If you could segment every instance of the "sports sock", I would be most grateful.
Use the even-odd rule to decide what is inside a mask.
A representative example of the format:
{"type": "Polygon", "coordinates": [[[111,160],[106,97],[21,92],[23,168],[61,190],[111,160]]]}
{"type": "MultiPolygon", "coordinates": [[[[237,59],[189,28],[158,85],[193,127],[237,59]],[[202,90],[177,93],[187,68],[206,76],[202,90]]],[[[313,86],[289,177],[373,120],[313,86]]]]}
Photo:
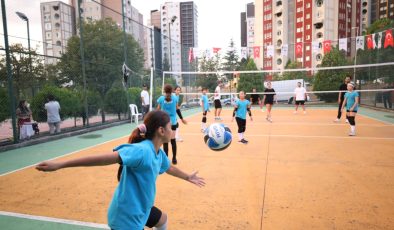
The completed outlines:
{"type": "Polygon", "coordinates": [[[176,139],[171,139],[172,151],[173,155],[173,159],[176,159],[177,150],[177,146],[176,139]]]}

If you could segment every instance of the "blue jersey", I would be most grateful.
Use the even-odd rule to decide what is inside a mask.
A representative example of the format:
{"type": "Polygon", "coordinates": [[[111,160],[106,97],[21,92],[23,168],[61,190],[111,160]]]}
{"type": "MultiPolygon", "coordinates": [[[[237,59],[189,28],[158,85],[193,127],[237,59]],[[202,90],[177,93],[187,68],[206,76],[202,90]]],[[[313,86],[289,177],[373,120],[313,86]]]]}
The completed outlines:
{"type": "Polygon", "coordinates": [[[171,101],[167,102],[165,99],[165,96],[161,96],[157,101],[157,102],[160,106],[161,110],[167,112],[170,117],[171,123],[172,125],[176,125],[177,123],[177,115],[176,110],[178,102],[177,98],[178,97],[173,94],[171,94],[171,101]]]}
{"type": "Polygon", "coordinates": [[[245,99],[246,100],[240,100],[236,101],[236,105],[238,109],[237,109],[236,113],[236,117],[243,118],[241,119],[246,119],[246,115],[248,106],[250,105],[250,101],[245,99]]]}
{"type": "MultiPolygon", "coordinates": [[[[346,109],[348,110],[352,109],[351,108],[355,103],[356,96],[357,97],[359,97],[359,93],[355,91],[351,92],[346,92],[344,97],[346,98],[346,109]]],[[[356,105],[354,109],[353,110],[353,111],[357,111],[358,109],[358,105],[356,105]]]]}
{"type": "Polygon", "coordinates": [[[201,100],[203,107],[204,111],[208,111],[209,109],[209,104],[207,95],[203,95],[201,96],[201,100]]]}
{"type": "Polygon", "coordinates": [[[118,146],[113,150],[118,152],[123,164],[123,168],[120,180],[114,194],[108,210],[108,225],[113,229],[143,229],[149,216],[152,205],[153,206],[156,193],[156,180],[158,175],[167,171],[170,167],[170,162],[163,150],[159,149],[157,153],[151,140],[145,140],[141,142],[133,144],[126,144],[118,146]]]}

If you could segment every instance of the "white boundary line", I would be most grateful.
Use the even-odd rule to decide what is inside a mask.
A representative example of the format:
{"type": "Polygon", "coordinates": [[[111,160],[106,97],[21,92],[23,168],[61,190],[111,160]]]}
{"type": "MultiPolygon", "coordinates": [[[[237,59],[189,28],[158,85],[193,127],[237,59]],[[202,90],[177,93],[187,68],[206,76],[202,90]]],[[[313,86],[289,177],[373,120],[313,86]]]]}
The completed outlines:
{"type": "MultiPolygon", "coordinates": [[[[375,140],[394,140],[394,137],[376,137],[356,136],[351,136],[353,137],[347,136],[320,136],[312,135],[308,136],[304,135],[295,135],[277,134],[250,134],[245,136],[250,137],[275,137],[294,138],[324,138],[331,139],[329,138],[336,139],[356,139],[375,140]]],[[[200,133],[182,133],[183,136],[201,136],[204,134],[200,133]]]]}
{"type": "MultiPolygon", "coordinates": [[[[312,126],[349,126],[349,124],[343,123],[336,123],[331,121],[331,124],[330,122],[324,123],[313,123],[299,122],[301,123],[293,122],[292,122],[273,121],[273,123],[256,121],[255,122],[256,119],[255,117],[253,121],[247,120],[248,124],[255,124],[262,125],[260,124],[275,125],[293,125],[312,126]]],[[[359,124],[358,122],[357,127],[389,127],[394,126],[394,124],[368,124],[359,124]]],[[[194,125],[198,125],[202,123],[200,122],[188,122],[188,124],[194,125]]],[[[231,123],[231,121],[226,121],[222,123],[224,123],[227,125],[234,123],[236,125],[235,121],[231,123]]],[[[216,123],[218,122],[214,122],[212,123],[216,123]]]]}
{"type": "Polygon", "coordinates": [[[64,224],[81,226],[85,227],[89,227],[101,229],[111,229],[105,224],[99,224],[95,223],[78,221],[72,220],[62,219],[49,217],[41,216],[37,216],[10,212],[0,211],[0,215],[14,217],[27,219],[34,220],[49,222],[64,224]]]}
{"type": "MultiPolygon", "coordinates": [[[[46,161],[50,161],[67,156],[92,148],[114,141],[124,138],[129,136],[130,135],[126,135],[124,136],[106,141],[105,142],[94,145],[81,149],[75,151],[62,155],[50,159],[44,160],[46,161]]],[[[1,174],[0,177],[5,176],[12,173],[17,172],[36,165],[37,164],[41,162],[41,161],[35,163],[18,169],[1,174]]],[[[200,113],[196,113],[189,116],[186,117],[191,117],[199,114],[200,113]]]]}

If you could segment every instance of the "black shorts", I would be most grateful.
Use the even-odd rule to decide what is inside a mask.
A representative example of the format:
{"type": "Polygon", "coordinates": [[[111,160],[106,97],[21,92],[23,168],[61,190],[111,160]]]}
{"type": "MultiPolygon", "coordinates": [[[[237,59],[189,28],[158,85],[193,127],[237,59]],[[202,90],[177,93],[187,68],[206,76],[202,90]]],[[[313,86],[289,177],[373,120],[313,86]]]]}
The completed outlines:
{"type": "Polygon", "coordinates": [[[357,113],[357,109],[356,111],[351,111],[347,110],[345,111],[350,112],[357,113]]]}
{"type": "Polygon", "coordinates": [[[179,126],[179,123],[176,124],[171,126],[171,129],[175,131],[179,126]]]}
{"type": "Polygon", "coordinates": [[[148,219],[145,225],[146,226],[150,228],[152,228],[157,225],[162,215],[162,211],[156,207],[154,205],[151,209],[148,219]]]}
{"type": "Polygon", "coordinates": [[[222,108],[221,101],[219,99],[215,99],[214,101],[215,109],[222,108]]]}
{"type": "Polygon", "coordinates": [[[264,102],[265,106],[267,104],[273,105],[273,103],[274,105],[273,100],[265,100],[265,104],[264,102]]]}
{"type": "Polygon", "coordinates": [[[299,104],[304,105],[305,104],[305,100],[301,100],[297,101],[296,99],[295,104],[297,105],[301,105],[299,104]]]}

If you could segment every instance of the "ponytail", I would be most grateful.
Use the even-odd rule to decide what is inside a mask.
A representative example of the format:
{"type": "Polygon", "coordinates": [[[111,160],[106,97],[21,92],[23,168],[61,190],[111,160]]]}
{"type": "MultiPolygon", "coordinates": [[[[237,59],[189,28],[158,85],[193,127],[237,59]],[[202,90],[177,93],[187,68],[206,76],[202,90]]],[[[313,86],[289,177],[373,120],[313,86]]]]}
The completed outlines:
{"type": "MultiPolygon", "coordinates": [[[[147,139],[152,140],[155,135],[157,129],[161,127],[166,127],[166,126],[170,121],[169,115],[166,112],[158,110],[160,111],[152,111],[146,114],[145,116],[144,123],[141,124],[136,127],[132,132],[130,136],[129,135],[128,143],[132,144],[141,142],[147,139]]],[[[122,175],[123,165],[121,161],[118,171],[117,177],[118,181],[120,181],[121,173],[122,175]]]]}

